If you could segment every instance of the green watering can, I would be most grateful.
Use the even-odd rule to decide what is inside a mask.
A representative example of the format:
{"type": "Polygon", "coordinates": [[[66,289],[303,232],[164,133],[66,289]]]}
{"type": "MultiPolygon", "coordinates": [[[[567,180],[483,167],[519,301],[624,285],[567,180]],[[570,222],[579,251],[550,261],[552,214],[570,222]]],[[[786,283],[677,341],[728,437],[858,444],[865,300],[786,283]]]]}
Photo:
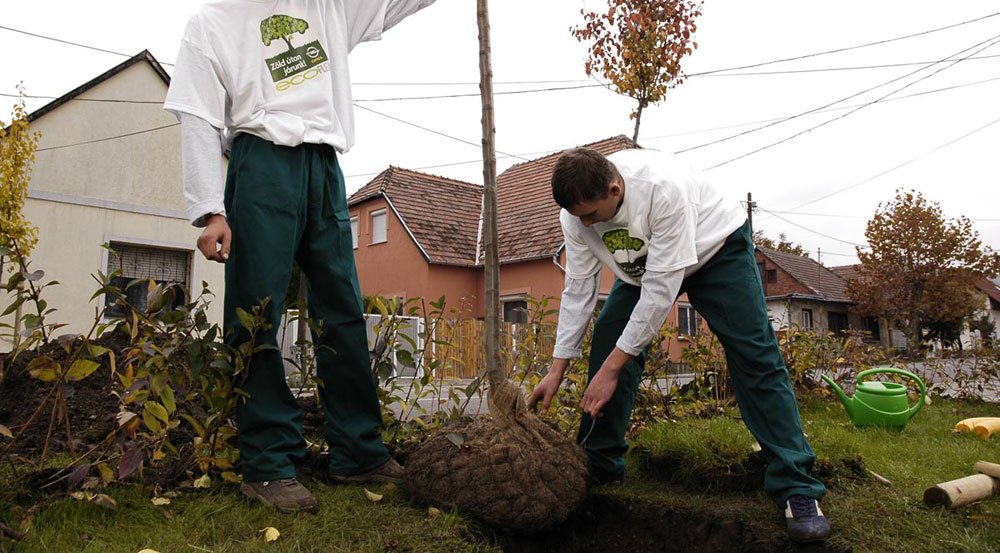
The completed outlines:
{"type": "Polygon", "coordinates": [[[848,397],[844,392],[832,379],[825,375],[820,376],[838,395],[856,427],[873,426],[903,427],[924,405],[926,397],[926,387],[922,380],[914,374],[904,370],[890,367],[877,367],[860,372],[857,376],[856,390],[854,397],[848,397]],[[910,408],[906,385],[876,381],[862,382],[863,378],[869,375],[879,373],[897,374],[913,380],[919,387],[921,395],[919,401],[910,408]]]}

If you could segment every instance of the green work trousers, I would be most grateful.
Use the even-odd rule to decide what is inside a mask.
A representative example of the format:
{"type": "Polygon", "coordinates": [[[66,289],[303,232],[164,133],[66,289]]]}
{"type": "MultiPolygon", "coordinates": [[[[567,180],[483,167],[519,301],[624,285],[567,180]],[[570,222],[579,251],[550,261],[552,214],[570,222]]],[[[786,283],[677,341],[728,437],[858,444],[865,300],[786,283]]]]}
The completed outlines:
{"type": "MultiPolygon", "coordinates": [[[[330,449],[330,471],[336,474],[349,475],[366,472],[390,459],[381,437],[380,408],[371,369],[361,297],[354,260],[351,228],[343,177],[334,148],[327,145],[305,144],[295,147],[280,146],[248,134],[237,135],[230,155],[224,203],[232,233],[231,249],[225,268],[224,328],[228,345],[244,344],[250,336],[237,317],[237,308],[250,312],[266,298],[265,320],[272,328],[259,332],[255,343],[275,345],[293,264],[296,260],[307,279],[310,317],[320,322],[321,333],[313,338],[317,347],[318,398],[325,417],[325,437],[330,449]]],[[[253,354],[244,379],[237,385],[249,396],[238,401],[237,420],[240,456],[244,481],[264,481],[296,477],[296,464],[305,458],[306,446],[301,430],[301,408],[288,387],[280,351],[263,350],[253,354]]]]}
{"type": "MultiPolygon", "coordinates": [[[[727,237],[722,248],[697,271],[685,278],[680,293],[687,293],[691,304],[705,320],[724,348],[731,381],[743,420],[761,446],[767,461],[764,490],[781,507],[791,495],[799,494],[818,499],[825,495],[825,486],[810,474],[815,455],[803,433],[800,416],[792,387],[767,311],[748,223],[727,237]]],[[[585,446],[594,476],[601,481],[621,478],[625,468],[624,454],[629,449],[625,438],[637,389],[643,376],[644,355],[639,355],[627,364],[621,374],[616,391],[591,430],[592,419],[584,414],[577,441],[586,439],[585,446]]],[[[640,296],[640,288],[617,279],[595,323],[589,366],[589,377],[593,378],[620,337],[640,296]]]]}

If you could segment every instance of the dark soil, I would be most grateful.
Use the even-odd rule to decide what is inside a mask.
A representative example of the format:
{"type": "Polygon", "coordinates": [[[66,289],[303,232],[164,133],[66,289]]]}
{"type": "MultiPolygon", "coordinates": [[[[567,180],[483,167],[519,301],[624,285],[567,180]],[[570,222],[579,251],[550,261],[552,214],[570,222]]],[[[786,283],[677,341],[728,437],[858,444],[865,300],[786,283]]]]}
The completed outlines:
{"type": "Polygon", "coordinates": [[[701,514],[682,512],[650,500],[621,497],[613,494],[593,493],[569,521],[541,535],[525,536],[498,535],[479,535],[472,538],[497,543],[506,551],[513,553],[587,553],[599,551],[626,551],[660,553],[716,553],[720,552],[773,553],[809,552],[818,553],[850,553],[845,550],[824,545],[798,546],[789,542],[782,532],[772,536],[762,535],[760,527],[731,515],[710,519],[701,514]]]}
{"type": "MultiPolygon", "coordinates": [[[[30,458],[39,454],[44,446],[49,429],[55,395],[48,401],[33,422],[26,426],[29,420],[51,391],[53,384],[34,379],[27,371],[28,364],[41,354],[63,364],[70,355],[58,342],[52,342],[35,351],[23,353],[5,367],[4,377],[0,384],[0,423],[8,427],[17,438],[10,453],[30,458]]],[[[81,453],[107,436],[116,426],[115,416],[118,409],[118,398],[111,393],[120,389],[120,384],[113,380],[106,355],[96,360],[102,366],[81,381],[62,383],[62,391],[69,420],[74,449],[81,453]]],[[[70,451],[65,422],[58,416],[52,428],[48,451],[56,453],[70,451]]],[[[129,343],[128,336],[120,333],[110,333],[92,342],[116,352],[116,360],[122,360],[129,343]]],[[[62,407],[57,405],[57,415],[62,415],[62,407]]]]}

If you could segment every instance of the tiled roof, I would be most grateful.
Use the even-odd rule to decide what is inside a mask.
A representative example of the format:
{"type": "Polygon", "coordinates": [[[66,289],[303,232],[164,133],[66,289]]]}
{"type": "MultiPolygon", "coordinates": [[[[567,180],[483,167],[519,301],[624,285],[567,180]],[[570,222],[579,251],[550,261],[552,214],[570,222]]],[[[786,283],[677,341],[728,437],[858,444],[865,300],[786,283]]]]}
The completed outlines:
{"type": "MultiPolygon", "coordinates": [[[[501,264],[553,256],[561,247],[563,239],[559,219],[560,208],[552,199],[550,179],[552,170],[562,151],[541,158],[515,165],[503,172],[498,178],[498,237],[501,264]]],[[[606,155],[625,149],[638,147],[633,141],[622,135],[582,146],[596,150],[606,155]]]]}
{"type": "Polygon", "coordinates": [[[828,301],[853,303],[846,293],[846,281],[836,273],[807,257],[764,248],[757,248],[761,253],[803,285],[809,289],[817,296],[828,301]]]}
{"type": "Polygon", "coordinates": [[[388,200],[419,245],[427,255],[429,263],[465,266],[475,266],[480,215],[482,207],[482,187],[478,185],[391,166],[353,194],[348,201],[351,207],[373,198],[383,196],[388,200]]]}
{"type": "Polygon", "coordinates": [[[853,265],[846,265],[829,267],[830,270],[838,275],[846,281],[858,277],[859,273],[859,267],[858,263],[853,265]]]}
{"type": "Polygon", "coordinates": [[[992,280],[983,277],[976,282],[976,287],[987,295],[991,301],[1000,304],[1000,287],[992,280]]]}

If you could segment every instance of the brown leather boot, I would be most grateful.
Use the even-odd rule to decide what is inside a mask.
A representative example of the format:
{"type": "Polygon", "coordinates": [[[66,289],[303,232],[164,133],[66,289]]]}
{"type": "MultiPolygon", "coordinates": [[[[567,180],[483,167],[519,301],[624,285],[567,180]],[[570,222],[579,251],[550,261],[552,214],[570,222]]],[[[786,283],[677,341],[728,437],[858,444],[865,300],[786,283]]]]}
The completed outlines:
{"type": "Polygon", "coordinates": [[[390,458],[387,462],[367,472],[354,475],[339,475],[331,473],[330,476],[333,481],[340,483],[392,482],[398,482],[402,480],[404,468],[398,463],[394,459],[390,458]]]}
{"type": "Polygon", "coordinates": [[[240,491],[246,496],[273,507],[284,513],[295,513],[303,511],[314,513],[318,511],[319,505],[315,496],[295,479],[282,479],[281,480],[254,482],[245,482],[241,484],[240,491]]]}

